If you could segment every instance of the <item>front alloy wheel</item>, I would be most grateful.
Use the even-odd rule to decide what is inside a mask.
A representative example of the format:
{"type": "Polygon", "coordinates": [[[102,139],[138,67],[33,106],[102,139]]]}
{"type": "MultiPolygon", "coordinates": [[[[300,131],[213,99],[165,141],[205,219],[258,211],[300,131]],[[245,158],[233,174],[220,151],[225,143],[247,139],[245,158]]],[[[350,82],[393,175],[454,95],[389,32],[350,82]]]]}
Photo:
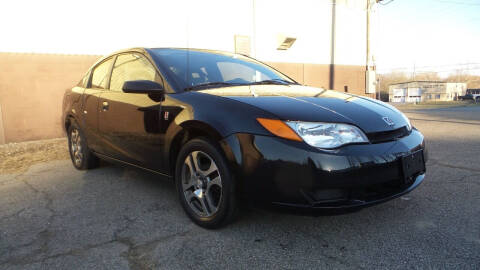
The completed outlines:
{"type": "Polygon", "coordinates": [[[222,180],[217,165],[211,157],[202,151],[193,151],[185,159],[182,170],[182,183],[185,199],[189,207],[200,217],[210,217],[216,213],[222,199],[222,180]]]}
{"type": "Polygon", "coordinates": [[[221,227],[232,221],[236,215],[238,209],[236,199],[234,178],[229,169],[225,158],[220,148],[217,143],[206,138],[195,138],[185,144],[181,149],[178,155],[175,172],[176,187],[181,204],[188,216],[197,224],[203,227],[212,229],[221,227]]]}

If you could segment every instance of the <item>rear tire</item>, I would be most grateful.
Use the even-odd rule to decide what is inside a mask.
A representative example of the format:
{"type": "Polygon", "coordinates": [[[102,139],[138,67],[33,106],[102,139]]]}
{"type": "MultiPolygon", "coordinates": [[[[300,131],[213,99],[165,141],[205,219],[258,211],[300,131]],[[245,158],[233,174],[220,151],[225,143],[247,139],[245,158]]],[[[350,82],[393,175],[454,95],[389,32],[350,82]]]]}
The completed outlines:
{"type": "Polygon", "coordinates": [[[214,143],[205,138],[196,138],[186,143],[181,149],[177,159],[175,173],[176,187],[180,202],[184,210],[193,222],[202,227],[210,229],[215,229],[224,226],[233,221],[237,214],[238,208],[235,192],[235,185],[234,178],[227,165],[227,162],[218,146],[214,143]]]}
{"type": "Polygon", "coordinates": [[[98,157],[94,155],[88,147],[86,139],[83,133],[76,123],[72,122],[67,131],[68,142],[68,146],[72,162],[75,168],[79,170],[83,170],[92,169],[98,167],[99,161],[98,157]]]}

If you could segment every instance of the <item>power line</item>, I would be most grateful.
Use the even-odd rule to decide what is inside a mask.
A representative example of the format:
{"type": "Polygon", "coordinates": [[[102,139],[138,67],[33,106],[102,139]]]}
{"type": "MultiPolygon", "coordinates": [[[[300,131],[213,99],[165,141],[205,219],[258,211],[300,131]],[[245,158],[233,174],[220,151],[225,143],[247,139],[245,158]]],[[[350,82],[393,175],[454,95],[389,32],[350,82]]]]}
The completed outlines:
{"type": "Polygon", "coordinates": [[[385,3],[384,2],[380,0],[378,3],[381,5],[385,6],[393,2],[395,0],[391,0],[385,3]]]}
{"type": "MultiPolygon", "coordinates": [[[[459,63],[455,64],[448,64],[440,65],[422,66],[417,66],[414,68],[419,69],[438,68],[441,67],[454,67],[463,66],[476,65],[480,65],[480,63],[459,63]]],[[[384,68],[377,68],[377,70],[407,70],[412,69],[411,65],[410,67],[402,67],[384,68]]]]}
{"type": "Polygon", "coordinates": [[[463,5],[476,6],[480,6],[480,3],[461,2],[457,1],[441,0],[436,0],[437,2],[451,4],[463,5]]]}
{"type": "Polygon", "coordinates": [[[449,69],[439,70],[433,71],[435,70],[429,71],[416,71],[416,74],[434,73],[443,73],[455,71],[465,71],[480,70],[480,65],[479,67],[465,68],[449,69]]]}

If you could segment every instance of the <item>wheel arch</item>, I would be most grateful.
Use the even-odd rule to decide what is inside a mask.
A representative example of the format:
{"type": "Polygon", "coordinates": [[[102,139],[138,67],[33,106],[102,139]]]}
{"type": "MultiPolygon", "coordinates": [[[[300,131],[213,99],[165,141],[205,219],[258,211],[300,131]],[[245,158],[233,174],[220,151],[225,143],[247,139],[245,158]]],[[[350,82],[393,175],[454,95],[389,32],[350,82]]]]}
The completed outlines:
{"type": "Polygon", "coordinates": [[[173,176],[175,172],[176,161],[178,157],[178,154],[182,146],[192,139],[200,137],[205,137],[213,142],[217,144],[218,148],[221,150],[221,154],[225,155],[224,151],[219,142],[223,139],[223,137],[218,130],[217,130],[209,124],[202,121],[196,120],[190,120],[184,122],[179,125],[180,128],[171,140],[167,154],[168,166],[169,171],[173,176]]]}
{"type": "Polygon", "coordinates": [[[73,115],[69,114],[65,116],[64,121],[63,127],[66,134],[67,132],[68,134],[68,130],[71,125],[73,121],[76,121],[73,115]]]}

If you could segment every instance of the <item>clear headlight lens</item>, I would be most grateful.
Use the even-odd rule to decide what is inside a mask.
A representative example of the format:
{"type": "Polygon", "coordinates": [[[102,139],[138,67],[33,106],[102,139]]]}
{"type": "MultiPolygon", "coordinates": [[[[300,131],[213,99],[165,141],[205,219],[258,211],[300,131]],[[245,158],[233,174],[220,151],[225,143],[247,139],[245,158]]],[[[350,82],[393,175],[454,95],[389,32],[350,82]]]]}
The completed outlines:
{"type": "Polygon", "coordinates": [[[315,147],[327,149],[337,148],[342,145],[353,143],[363,143],[368,142],[368,139],[364,133],[358,128],[354,126],[346,124],[334,123],[297,122],[288,121],[284,122],[289,126],[308,144],[315,147]]]}

